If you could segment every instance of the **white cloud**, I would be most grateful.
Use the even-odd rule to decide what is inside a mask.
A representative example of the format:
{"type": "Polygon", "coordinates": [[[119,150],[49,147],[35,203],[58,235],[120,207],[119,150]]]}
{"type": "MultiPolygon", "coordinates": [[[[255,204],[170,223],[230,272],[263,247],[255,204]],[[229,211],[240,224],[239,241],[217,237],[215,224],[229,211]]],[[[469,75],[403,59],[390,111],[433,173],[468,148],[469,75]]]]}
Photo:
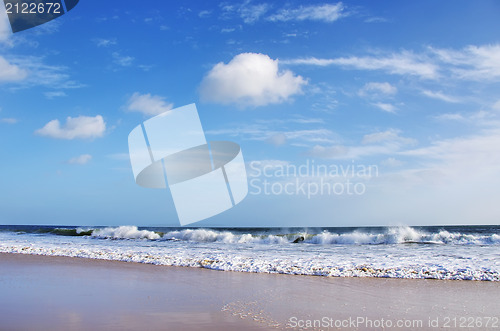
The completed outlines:
{"type": "Polygon", "coordinates": [[[424,95],[431,98],[436,99],[450,103],[457,103],[461,101],[458,98],[444,94],[443,92],[439,91],[434,92],[429,90],[423,90],[422,93],[424,95]]]}
{"type": "Polygon", "coordinates": [[[437,49],[430,48],[437,55],[442,62],[452,65],[450,71],[456,76],[461,79],[480,80],[496,80],[500,79],[500,44],[495,44],[491,45],[479,45],[481,46],[471,45],[466,47],[461,50],[437,49]]]}
{"type": "Polygon", "coordinates": [[[446,114],[442,114],[435,116],[435,119],[447,121],[451,120],[452,121],[464,121],[465,119],[465,118],[462,114],[456,113],[444,113],[446,114]]]}
{"type": "Polygon", "coordinates": [[[72,164],[83,165],[89,162],[92,158],[92,156],[88,154],[84,154],[70,159],[66,162],[69,164],[72,164]]]}
{"type": "Polygon", "coordinates": [[[3,57],[0,54],[0,82],[15,82],[24,80],[27,76],[28,75],[27,71],[21,68],[17,65],[10,63],[3,57]]]}
{"type": "Polygon", "coordinates": [[[107,47],[112,45],[116,45],[117,43],[118,42],[114,39],[109,39],[97,38],[93,40],[99,48],[100,47],[107,47]]]}
{"type": "Polygon", "coordinates": [[[378,103],[373,103],[374,106],[386,112],[391,113],[395,113],[397,109],[397,107],[389,103],[377,102],[378,103]]]}
{"type": "Polygon", "coordinates": [[[207,10],[203,10],[199,12],[198,15],[201,18],[209,17],[211,15],[212,11],[207,10]]]}
{"type": "Polygon", "coordinates": [[[134,57],[121,55],[119,52],[114,52],[112,53],[113,61],[114,63],[120,66],[126,67],[131,66],[133,62],[135,59],[134,57]]]}
{"type": "Polygon", "coordinates": [[[256,21],[269,10],[270,6],[267,4],[258,4],[260,5],[245,6],[241,7],[239,11],[244,22],[247,23],[252,23],[256,21]]]}
{"type": "Polygon", "coordinates": [[[393,53],[388,55],[370,56],[359,57],[357,56],[344,57],[329,59],[319,59],[314,57],[284,60],[282,63],[294,65],[306,65],[325,66],[334,65],[361,70],[380,70],[388,72],[389,74],[408,75],[417,76],[426,79],[434,79],[438,77],[438,66],[430,62],[425,56],[417,55],[412,52],[407,51],[403,51],[399,53],[393,53]]]}
{"type": "Polygon", "coordinates": [[[76,139],[88,139],[102,137],[106,129],[106,125],[101,115],[94,116],[96,117],[80,116],[74,118],[70,117],[67,117],[66,122],[62,127],[60,122],[56,119],[49,122],[42,128],[35,131],[35,134],[58,139],[65,139],[69,140],[76,139]]]}
{"type": "Polygon", "coordinates": [[[236,56],[227,64],[221,62],[214,66],[203,79],[200,90],[202,99],[213,102],[225,104],[229,104],[233,103],[245,106],[261,106],[269,104],[286,102],[292,96],[296,94],[302,93],[302,86],[306,85],[307,81],[300,76],[297,76],[289,70],[279,71],[278,60],[273,60],[268,55],[253,53],[243,53],[236,56]]]}
{"type": "Polygon", "coordinates": [[[401,137],[400,135],[401,131],[394,129],[390,129],[388,130],[365,135],[362,140],[362,144],[372,144],[384,142],[384,143],[391,142],[389,143],[408,144],[414,144],[416,140],[409,138],[401,137]]]}
{"type": "Polygon", "coordinates": [[[270,128],[266,125],[247,125],[230,129],[212,130],[205,131],[209,135],[217,135],[238,136],[244,139],[258,141],[264,141],[272,143],[281,142],[291,142],[294,144],[306,145],[309,143],[332,143],[337,140],[335,134],[331,131],[327,129],[316,129],[294,130],[279,130],[270,128]]]}
{"type": "Polygon", "coordinates": [[[362,70],[380,70],[385,71],[391,74],[407,75],[411,75],[426,79],[434,79],[438,77],[438,67],[424,58],[408,51],[404,51],[400,53],[394,53],[387,56],[382,56],[378,57],[374,56],[357,57],[355,56],[338,58],[333,60],[334,64],[346,67],[350,67],[362,70]]]}
{"type": "Polygon", "coordinates": [[[251,24],[259,20],[271,7],[269,4],[264,3],[255,5],[251,5],[249,0],[247,0],[240,4],[230,4],[224,3],[220,5],[223,12],[223,17],[227,18],[231,16],[235,13],[242,19],[243,19],[244,23],[251,24]]]}
{"type": "Polygon", "coordinates": [[[394,96],[397,92],[397,88],[389,83],[387,82],[370,82],[366,84],[359,91],[358,93],[360,96],[367,97],[394,96]]]}
{"type": "Polygon", "coordinates": [[[129,99],[125,108],[130,111],[140,112],[146,115],[152,116],[157,115],[170,110],[173,108],[173,104],[166,102],[164,97],[148,94],[142,94],[135,92],[129,99]]]}
{"type": "Polygon", "coordinates": [[[403,147],[417,143],[414,139],[403,137],[400,135],[400,131],[395,129],[390,129],[383,132],[378,132],[366,135],[362,138],[362,145],[347,146],[345,145],[329,145],[331,146],[316,145],[309,151],[309,155],[315,157],[331,159],[356,159],[368,156],[387,155],[395,154],[401,151],[403,147]]]}
{"type": "Polygon", "coordinates": [[[444,121],[450,121],[459,122],[462,124],[467,124],[487,128],[500,127],[500,121],[498,115],[495,111],[490,111],[478,110],[480,111],[457,113],[445,113],[432,117],[437,120],[444,121]]]}
{"type": "Polygon", "coordinates": [[[327,59],[319,59],[314,57],[291,59],[286,60],[281,63],[293,65],[304,65],[327,66],[333,65],[361,70],[377,70],[384,71],[390,74],[416,76],[422,79],[429,79],[436,80],[445,77],[452,77],[457,80],[488,81],[500,81],[500,43],[490,45],[472,45],[459,49],[440,49],[430,47],[419,53],[406,50],[390,53],[381,52],[365,56],[351,56],[327,59]]]}
{"type": "Polygon", "coordinates": [[[326,4],[318,5],[302,6],[292,9],[280,9],[277,13],[270,16],[267,19],[271,21],[302,21],[307,20],[329,22],[333,22],[347,15],[344,11],[345,6],[340,2],[336,4],[326,4]]]}
{"type": "MultiPolygon", "coordinates": [[[[71,79],[70,78],[67,67],[58,65],[52,65],[44,63],[44,59],[42,57],[30,56],[18,56],[15,58],[11,59],[12,65],[15,65],[18,69],[18,83],[20,87],[43,86],[53,89],[70,89],[83,87],[85,86],[71,79]]],[[[1,75],[2,70],[0,70],[0,77],[1,75]]],[[[0,55],[0,63],[2,59],[0,55]]]]}
{"type": "Polygon", "coordinates": [[[327,66],[335,64],[336,59],[320,59],[313,57],[309,57],[307,58],[303,58],[293,59],[283,60],[279,61],[283,64],[292,65],[306,65],[323,66],[327,66]]]}

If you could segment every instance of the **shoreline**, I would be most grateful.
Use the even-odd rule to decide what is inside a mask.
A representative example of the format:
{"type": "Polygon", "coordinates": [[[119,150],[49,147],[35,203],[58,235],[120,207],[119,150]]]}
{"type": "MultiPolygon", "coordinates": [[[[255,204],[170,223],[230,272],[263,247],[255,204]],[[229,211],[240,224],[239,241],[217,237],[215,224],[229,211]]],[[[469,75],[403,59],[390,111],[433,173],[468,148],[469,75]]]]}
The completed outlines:
{"type": "MultiPolygon", "coordinates": [[[[313,330],[313,321],[336,322],[364,318],[365,324],[336,328],[333,323],[331,329],[374,329],[366,325],[367,321],[421,321],[423,327],[436,320],[442,329],[446,319],[500,317],[500,310],[492,305],[500,295],[500,288],[496,282],[485,282],[363,277],[327,277],[238,272],[223,272],[201,268],[166,266],[116,261],[8,253],[0,253],[0,290],[3,295],[0,301],[0,329],[19,330],[36,328],[40,330],[67,329],[77,330],[138,329],[162,330],[166,329],[201,330],[271,330],[302,326],[307,330],[313,330]]],[[[405,330],[420,329],[401,327],[405,330]]]]}

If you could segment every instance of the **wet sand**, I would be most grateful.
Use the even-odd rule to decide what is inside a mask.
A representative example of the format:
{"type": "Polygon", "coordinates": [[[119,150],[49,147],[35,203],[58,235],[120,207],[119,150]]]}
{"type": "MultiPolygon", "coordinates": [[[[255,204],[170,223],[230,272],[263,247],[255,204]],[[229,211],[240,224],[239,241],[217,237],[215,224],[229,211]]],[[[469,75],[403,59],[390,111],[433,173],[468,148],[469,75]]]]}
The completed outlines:
{"type": "Polygon", "coordinates": [[[72,258],[0,253],[0,330],[258,330],[292,329],[313,330],[374,330],[391,325],[391,330],[434,329],[468,329],[459,327],[462,321],[468,327],[473,317],[475,323],[482,322],[482,326],[474,329],[490,329],[495,319],[500,317],[500,284],[495,282],[387,279],[375,278],[336,278],[212,271],[200,268],[172,267],[132,263],[72,258]],[[485,326],[486,321],[490,321],[490,327],[485,326]]]}

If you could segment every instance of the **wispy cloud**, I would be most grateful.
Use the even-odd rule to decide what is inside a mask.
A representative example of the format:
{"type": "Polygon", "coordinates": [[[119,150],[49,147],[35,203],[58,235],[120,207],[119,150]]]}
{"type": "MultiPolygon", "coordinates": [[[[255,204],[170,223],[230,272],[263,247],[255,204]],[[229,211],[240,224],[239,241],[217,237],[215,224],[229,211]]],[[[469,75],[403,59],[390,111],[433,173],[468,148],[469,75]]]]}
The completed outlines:
{"type": "Polygon", "coordinates": [[[211,15],[212,11],[210,10],[203,10],[198,13],[198,17],[203,18],[209,17],[211,15]]]}
{"type": "Polygon", "coordinates": [[[281,60],[281,63],[291,65],[338,66],[348,69],[365,70],[372,71],[377,70],[396,75],[408,75],[430,80],[437,80],[443,77],[451,77],[461,80],[475,80],[480,81],[487,80],[500,81],[500,43],[491,45],[472,45],[459,49],[442,49],[429,47],[421,52],[406,50],[391,53],[383,52],[361,56],[357,55],[326,59],[311,57],[281,60]]]}
{"type": "Polygon", "coordinates": [[[376,98],[390,96],[394,96],[397,92],[397,88],[389,83],[387,82],[369,82],[364,85],[358,92],[359,95],[363,97],[376,98]]]}
{"type": "Polygon", "coordinates": [[[368,144],[387,143],[387,142],[400,144],[404,145],[411,144],[415,144],[417,141],[411,138],[401,137],[401,130],[390,129],[385,131],[377,132],[365,135],[362,139],[362,144],[368,144]]]}
{"type": "Polygon", "coordinates": [[[374,103],[372,105],[386,112],[391,113],[395,113],[397,109],[398,108],[394,105],[390,103],[378,102],[374,103]]]}
{"type": "Polygon", "coordinates": [[[118,52],[112,52],[113,62],[118,65],[123,67],[127,67],[131,66],[135,58],[131,56],[122,55],[122,54],[118,52]]]}
{"type": "Polygon", "coordinates": [[[292,117],[288,119],[278,119],[258,120],[251,124],[233,125],[231,127],[217,130],[206,130],[207,135],[221,135],[235,137],[239,137],[240,139],[266,142],[278,146],[288,143],[295,146],[312,146],[312,144],[329,144],[339,141],[338,135],[330,130],[323,128],[324,120],[316,118],[292,117]]]}
{"type": "Polygon", "coordinates": [[[294,65],[309,65],[324,66],[333,65],[360,70],[370,70],[368,71],[379,70],[384,71],[390,74],[407,75],[417,76],[426,79],[434,79],[438,77],[438,66],[428,61],[425,56],[417,55],[409,51],[403,51],[399,53],[392,53],[387,55],[375,56],[357,56],[343,57],[331,59],[320,59],[312,57],[288,60],[284,60],[283,63],[294,65]]]}
{"type": "Polygon", "coordinates": [[[460,99],[459,98],[447,95],[440,91],[436,91],[436,92],[428,90],[424,90],[423,89],[422,94],[430,98],[436,99],[450,103],[456,103],[460,102],[460,99]]]}
{"type": "Polygon", "coordinates": [[[108,46],[116,45],[117,43],[116,39],[111,39],[95,38],[97,39],[93,39],[94,43],[98,46],[96,47],[110,47],[108,46]]]}
{"type": "Polygon", "coordinates": [[[253,4],[248,0],[238,4],[232,3],[223,3],[219,5],[222,11],[222,18],[229,18],[235,14],[239,16],[243,21],[244,23],[251,24],[259,20],[262,16],[266,14],[271,7],[268,3],[253,4]]]}
{"type": "Polygon", "coordinates": [[[288,9],[288,8],[281,9],[276,13],[266,18],[270,21],[302,21],[309,20],[314,21],[333,22],[347,15],[345,11],[345,6],[340,2],[336,4],[326,4],[316,5],[302,6],[295,8],[288,9]]]}
{"type": "Polygon", "coordinates": [[[437,55],[440,61],[451,66],[450,71],[455,77],[468,80],[500,80],[500,44],[490,44],[488,45],[471,45],[459,50],[447,49],[429,48],[431,53],[433,53],[437,55]]]}
{"type": "Polygon", "coordinates": [[[13,124],[19,123],[18,122],[18,120],[14,118],[0,118],[0,123],[13,124]]]}
{"type": "Polygon", "coordinates": [[[359,145],[341,145],[337,144],[333,145],[316,145],[311,149],[309,150],[308,154],[315,157],[330,159],[357,159],[370,156],[389,155],[393,155],[398,153],[406,146],[413,145],[418,142],[414,139],[401,136],[401,130],[391,129],[381,132],[377,132],[365,135],[359,145]]]}
{"type": "MultiPolygon", "coordinates": [[[[17,77],[17,88],[37,86],[44,86],[53,89],[67,89],[80,88],[86,86],[76,81],[71,79],[67,67],[60,65],[53,65],[45,63],[45,59],[42,57],[30,56],[17,56],[11,59],[11,65],[14,65],[17,69],[12,69],[11,74],[17,77]]],[[[2,59],[0,55],[0,67],[1,65],[2,59]]],[[[2,70],[0,70],[0,77],[1,75],[2,70]]]]}
{"type": "Polygon", "coordinates": [[[80,116],[73,118],[68,116],[65,124],[61,126],[61,123],[56,119],[49,122],[43,127],[35,131],[35,134],[42,136],[58,139],[64,139],[68,140],[79,139],[89,139],[101,137],[103,136],[106,129],[106,124],[101,114],[94,117],[84,116],[80,116]]]}
{"type": "Polygon", "coordinates": [[[92,157],[90,154],[84,154],[70,159],[66,162],[69,164],[82,165],[86,164],[91,161],[92,157]]]}
{"type": "Polygon", "coordinates": [[[338,20],[348,15],[345,5],[340,2],[333,4],[326,3],[322,4],[306,5],[295,7],[286,6],[273,11],[273,5],[266,3],[254,3],[249,0],[239,3],[233,3],[225,2],[219,5],[222,12],[221,18],[228,19],[236,16],[242,19],[245,24],[253,24],[262,19],[273,22],[304,21],[316,21],[330,23],[338,20]]]}
{"type": "Polygon", "coordinates": [[[173,108],[173,104],[165,101],[165,98],[157,95],[146,94],[142,94],[135,92],[129,99],[126,104],[125,109],[129,111],[140,112],[146,115],[151,116],[157,115],[170,110],[173,108]]]}

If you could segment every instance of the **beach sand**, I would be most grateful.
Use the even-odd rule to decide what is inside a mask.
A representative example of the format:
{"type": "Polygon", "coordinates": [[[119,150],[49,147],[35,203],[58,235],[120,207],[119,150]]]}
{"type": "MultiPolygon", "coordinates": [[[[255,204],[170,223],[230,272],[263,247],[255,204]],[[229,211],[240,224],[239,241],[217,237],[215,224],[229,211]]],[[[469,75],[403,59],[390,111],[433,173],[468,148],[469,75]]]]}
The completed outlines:
{"type": "Polygon", "coordinates": [[[488,317],[500,317],[500,284],[495,282],[387,279],[375,278],[336,278],[213,271],[199,268],[156,266],[144,264],[72,258],[0,253],[0,330],[240,330],[267,330],[291,328],[310,330],[317,329],[368,330],[381,329],[382,323],[392,323],[391,330],[432,329],[432,325],[440,328],[457,329],[456,324],[480,318],[483,323],[481,329],[491,329],[485,326],[488,317]],[[407,323],[398,327],[395,323],[407,323]]]}

